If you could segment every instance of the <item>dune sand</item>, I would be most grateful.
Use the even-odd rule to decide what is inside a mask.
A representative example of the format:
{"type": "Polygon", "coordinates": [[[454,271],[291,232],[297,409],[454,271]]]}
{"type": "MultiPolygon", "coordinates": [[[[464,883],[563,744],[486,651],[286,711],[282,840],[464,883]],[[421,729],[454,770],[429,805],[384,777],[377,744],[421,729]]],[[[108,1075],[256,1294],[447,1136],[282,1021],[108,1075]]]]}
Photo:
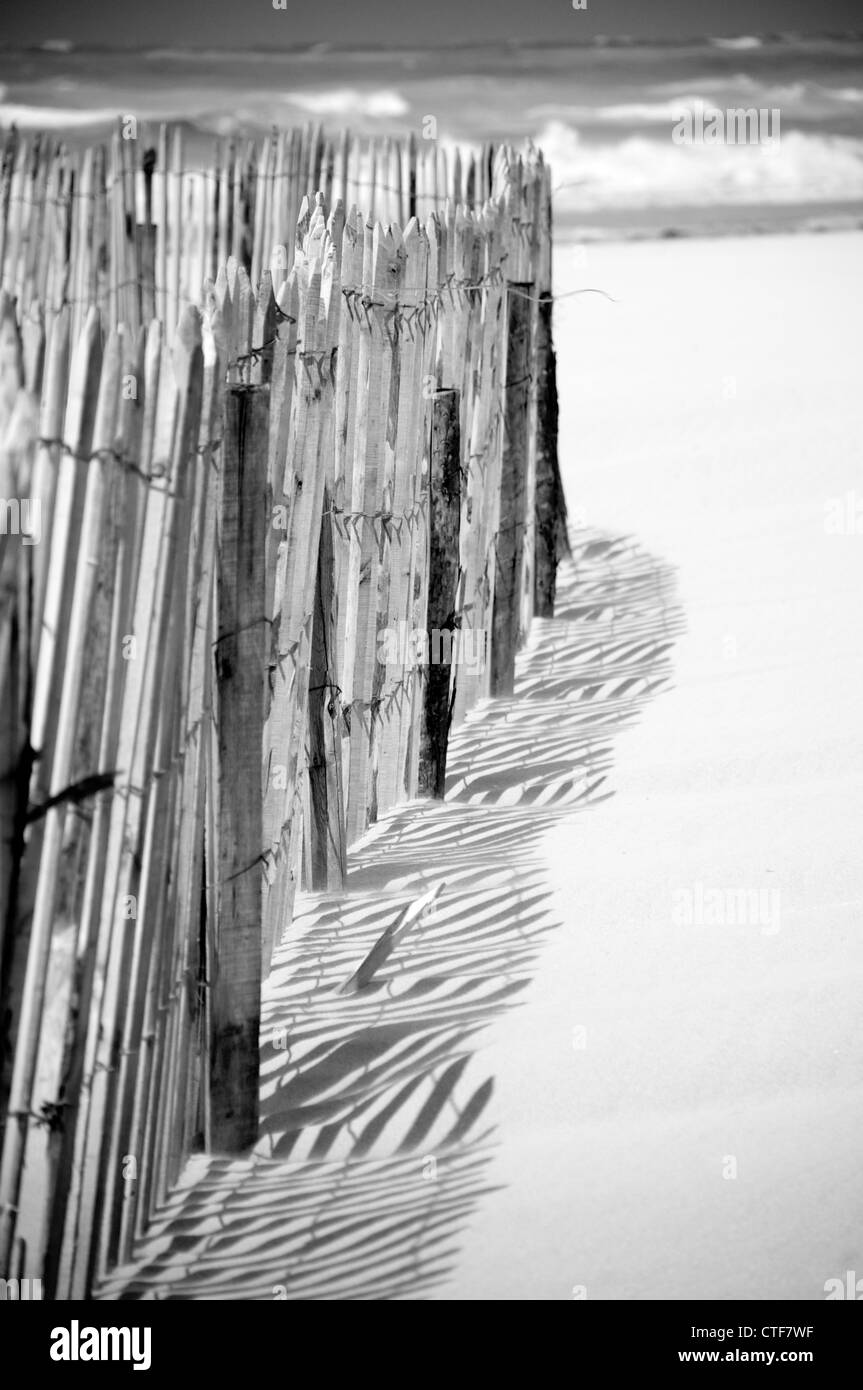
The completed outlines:
{"type": "Polygon", "coordinates": [[[861,993],[863,989],[863,473],[860,450],[861,235],[598,245],[558,254],[557,287],[600,286],[619,302],[588,295],[560,301],[557,311],[564,467],[570,508],[586,524],[632,534],[675,570],[686,630],[673,648],[673,687],[646,704],[639,723],[617,737],[608,800],[548,832],[543,848],[563,927],[545,947],[525,1008],[494,1029],[482,1057],[497,1079],[494,1111],[500,1130],[490,1177],[502,1187],[479,1206],[444,1298],[545,1299],[822,1299],[826,1280],[863,1268],[861,993]],[[741,914],[738,889],[756,894],[741,914]]]}
{"type": "Polygon", "coordinates": [[[859,1150],[863,1104],[860,1037],[863,624],[863,534],[847,533],[859,477],[860,235],[605,245],[559,255],[558,289],[601,286],[618,302],[587,294],[558,304],[563,462],[576,531],[573,560],[562,567],[557,617],[537,623],[519,660],[516,697],[474,710],[452,745],[447,802],[394,810],[354,854],[348,894],[302,899],[265,990],[262,1036],[262,1130],[255,1154],[236,1160],[196,1157],[129,1268],[118,1269],[101,1291],[105,1298],[820,1299],[826,1281],[863,1268],[859,1150]],[[342,989],[383,932],[445,882],[438,904],[390,951],[359,994],[342,989]]]}

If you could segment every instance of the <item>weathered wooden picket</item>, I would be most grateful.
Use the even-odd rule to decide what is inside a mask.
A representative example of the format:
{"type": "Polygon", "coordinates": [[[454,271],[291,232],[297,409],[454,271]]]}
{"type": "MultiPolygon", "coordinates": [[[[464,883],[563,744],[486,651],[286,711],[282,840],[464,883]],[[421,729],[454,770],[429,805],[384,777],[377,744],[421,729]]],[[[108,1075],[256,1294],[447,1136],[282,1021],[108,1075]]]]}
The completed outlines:
{"type": "Polygon", "coordinates": [[[539,153],[490,148],[447,171],[441,153],[411,141],[364,145],[306,130],[219,151],[209,171],[185,173],[179,132],[163,128],[155,152],[124,138],[75,158],[47,143],[8,139],[0,175],[0,548],[0,909],[3,1037],[2,1274],[41,1277],[53,1297],[85,1297],[108,1269],[125,1258],[195,1150],[240,1151],[257,1133],[259,992],[274,946],[289,927],[295,891],[341,887],[351,846],[395,803],[444,792],[448,728],[482,698],[511,691],[515,654],[535,611],[550,613],[564,516],[556,454],[549,172],[539,153]]]}

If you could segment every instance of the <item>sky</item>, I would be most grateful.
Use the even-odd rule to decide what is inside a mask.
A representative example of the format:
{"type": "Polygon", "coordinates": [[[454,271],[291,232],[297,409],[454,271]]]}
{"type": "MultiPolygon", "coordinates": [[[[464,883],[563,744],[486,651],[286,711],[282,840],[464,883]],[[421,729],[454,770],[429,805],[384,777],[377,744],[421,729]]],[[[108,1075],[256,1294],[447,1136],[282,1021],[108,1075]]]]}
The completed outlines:
{"type": "Polygon", "coordinates": [[[731,0],[586,0],[587,9],[574,11],[573,0],[312,0],[284,0],[285,10],[274,10],[272,0],[146,0],[142,3],[120,3],[116,0],[5,0],[0,45],[27,46],[64,38],[83,45],[120,46],[182,45],[202,48],[281,47],[327,41],[343,46],[380,46],[530,39],[542,42],[575,42],[601,34],[663,39],[704,35],[726,36],[785,30],[816,31],[861,29],[863,21],[859,0],[731,0]]]}

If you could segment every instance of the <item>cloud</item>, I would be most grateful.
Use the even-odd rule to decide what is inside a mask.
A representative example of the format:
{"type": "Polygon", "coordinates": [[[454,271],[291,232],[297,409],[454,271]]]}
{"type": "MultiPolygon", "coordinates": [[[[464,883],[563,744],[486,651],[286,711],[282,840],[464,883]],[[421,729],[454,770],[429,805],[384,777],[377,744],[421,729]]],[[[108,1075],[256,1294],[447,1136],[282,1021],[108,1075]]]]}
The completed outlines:
{"type": "Polygon", "coordinates": [[[408,104],[398,91],[383,89],[362,92],[355,89],[346,88],[329,90],[300,92],[286,95],[284,101],[317,116],[336,116],[348,118],[359,116],[378,118],[397,118],[406,115],[410,109],[408,104]]]}
{"type": "Polygon", "coordinates": [[[568,125],[550,121],[538,139],[553,170],[556,205],[562,213],[631,208],[734,205],[863,200],[863,139],[796,132],[782,133],[779,143],[759,145],[674,145],[669,124],[668,139],[635,135],[614,143],[584,143],[568,125]]]}

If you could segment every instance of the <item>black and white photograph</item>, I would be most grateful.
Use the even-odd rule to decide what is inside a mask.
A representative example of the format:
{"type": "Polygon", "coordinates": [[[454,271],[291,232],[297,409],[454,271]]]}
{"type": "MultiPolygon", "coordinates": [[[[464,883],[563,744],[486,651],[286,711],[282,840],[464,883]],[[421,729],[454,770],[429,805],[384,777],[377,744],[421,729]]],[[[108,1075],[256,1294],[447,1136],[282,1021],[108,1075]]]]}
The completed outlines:
{"type": "Polygon", "coordinates": [[[46,1376],[183,1369],[229,1380],[271,1360],[258,1321],[234,1373],[221,1359],[218,1311],[196,1313],[196,1349],[173,1351],[178,1303],[569,1301],[572,1337],[594,1338],[598,1365],[658,1373],[691,1362],[831,1367],[863,1283],[863,11],[849,0],[311,0],[153,0],[145,6],[5,0],[0,30],[0,1184],[0,1337],[46,1376]]]}

